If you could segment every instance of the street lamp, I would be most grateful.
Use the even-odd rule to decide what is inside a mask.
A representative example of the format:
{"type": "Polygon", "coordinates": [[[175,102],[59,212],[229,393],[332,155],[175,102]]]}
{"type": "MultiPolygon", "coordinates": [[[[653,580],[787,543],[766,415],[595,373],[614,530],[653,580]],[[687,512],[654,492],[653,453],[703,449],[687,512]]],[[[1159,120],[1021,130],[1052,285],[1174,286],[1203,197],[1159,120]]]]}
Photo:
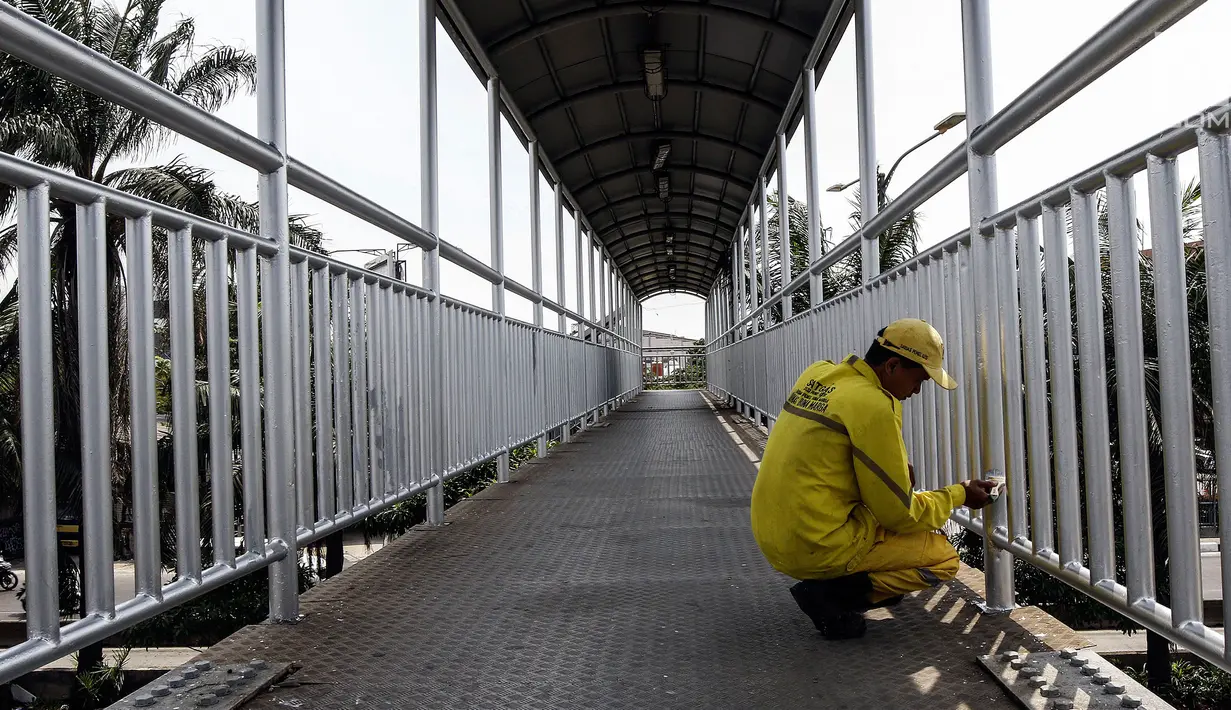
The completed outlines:
{"type": "Polygon", "coordinates": [[[406,275],[403,261],[399,258],[403,252],[415,249],[416,245],[408,243],[399,243],[392,249],[366,248],[342,249],[325,252],[330,256],[347,253],[360,253],[372,256],[388,258],[392,255],[393,279],[406,280],[406,275]]]}
{"type": "MultiPolygon", "coordinates": [[[[955,112],[944,118],[934,126],[934,132],[924,139],[907,150],[894,162],[885,176],[883,183],[883,189],[887,189],[894,172],[903,159],[908,155],[929,142],[964,122],[966,116],[964,112],[955,112]]],[[[847,183],[838,183],[827,188],[827,192],[841,192],[858,183],[858,179],[847,183]]]]}

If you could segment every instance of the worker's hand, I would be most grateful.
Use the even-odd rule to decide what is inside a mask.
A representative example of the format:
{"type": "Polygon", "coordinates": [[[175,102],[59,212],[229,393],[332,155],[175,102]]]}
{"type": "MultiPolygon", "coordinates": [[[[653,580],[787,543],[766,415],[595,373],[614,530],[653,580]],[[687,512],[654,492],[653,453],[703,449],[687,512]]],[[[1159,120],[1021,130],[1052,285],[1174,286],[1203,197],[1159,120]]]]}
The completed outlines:
{"type": "Polygon", "coordinates": [[[991,481],[981,480],[966,480],[961,482],[964,489],[966,497],[965,504],[968,508],[975,509],[983,508],[991,502],[990,493],[999,485],[991,481]]]}
{"type": "Polygon", "coordinates": [[[913,490],[916,486],[915,472],[913,464],[908,463],[908,468],[910,484],[913,490]]]}

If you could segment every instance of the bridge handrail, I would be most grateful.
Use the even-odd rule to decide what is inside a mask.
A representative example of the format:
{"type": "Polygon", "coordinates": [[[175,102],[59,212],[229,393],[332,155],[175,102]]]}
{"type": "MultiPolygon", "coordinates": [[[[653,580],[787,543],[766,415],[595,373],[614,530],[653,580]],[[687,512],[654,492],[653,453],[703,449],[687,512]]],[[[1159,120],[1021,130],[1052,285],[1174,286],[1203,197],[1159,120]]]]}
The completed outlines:
{"type": "MultiPolygon", "coordinates": [[[[990,607],[1013,606],[1013,558],[1020,559],[1226,670],[1231,670],[1231,643],[1204,618],[1191,372],[1185,220],[1198,218],[1182,211],[1178,159],[1195,152],[1200,176],[1204,256],[1204,283],[1208,307],[1212,418],[1217,423],[1231,416],[1231,160],[1231,98],[1200,112],[1005,209],[972,210],[972,225],[907,261],[777,323],[766,309],[854,251],[859,239],[845,240],[744,318],[730,315],[740,291],[734,282],[718,284],[707,312],[707,374],[711,391],[730,400],[747,416],[772,428],[795,375],[813,361],[862,352],[874,330],[899,317],[924,317],[939,329],[947,345],[946,366],[960,384],[952,395],[930,386],[904,404],[904,436],[922,489],[993,475],[1006,476],[1005,495],[982,513],[958,510],[953,519],[991,542],[984,554],[990,607]],[[1148,264],[1155,276],[1157,372],[1145,361],[1141,276],[1148,264]],[[1160,505],[1168,514],[1167,603],[1160,598],[1152,526],[1160,505]],[[1134,204],[1139,178],[1149,194],[1150,254],[1146,255],[1134,204]],[[1163,468],[1152,465],[1147,396],[1156,402],[1163,468]],[[1164,495],[1152,501],[1152,475],[1163,481],[1164,495]]],[[[978,162],[1201,3],[1136,2],[984,126],[972,125],[969,145],[946,157],[902,197],[930,192],[939,176],[978,162]]],[[[1231,487],[1231,430],[1217,426],[1211,435],[1220,486],[1231,487]]],[[[873,235],[902,213],[891,204],[854,236],[873,235]]],[[[1222,550],[1231,549],[1231,505],[1220,506],[1222,550]]],[[[964,10],[986,2],[966,0],[964,10]]]]}
{"type": "MultiPolygon", "coordinates": [[[[0,49],[256,169],[267,177],[285,168],[290,184],[412,244],[432,251],[499,288],[498,309],[485,309],[403,281],[176,209],[7,154],[0,154],[0,183],[17,189],[20,370],[28,641],[0,652],[0,684],[245,575],[271,567],[271,596],[291,594],[278,613],[294,613],[294,566],[301,548],[425,491],[438,495],[444,481],[495,460],[500,480],[507,480],[510,451],[536,440],[541,456],[555,431],[566,438],[640,389],[639,343],[629,337],[639,315],[615,276],[604,285],[613,296],[606,311],[593,304],[590,318],[570,309],[303,163],[35,20],[9,4],[0,3],[0,49]],[[76,205],[76,267],[80,299],[83,460],[82,463],[85,617],[62,626],[59,604],[56,524],[52,338],[51,209],[76,205]],[[132,470],[136,598],[116,604],[112,565],[112,415],[108,380],[112,347],[130,349],[132,470]],[[158,437],[175,432],[199,432],[174,438],[175,529],[189,532],[177,537],[176,580],[163,585],[159,530],[158,437]],[[107,331],[108,217],[124,220],[128,344],[118,345],[107,331]],[[521,322],[503,313],[504,289],[580,324],[575,335],[521,322]],[[155,354],[170,360],[171,429],[158,424],[155,354]],[[156,352],[155,298],[166,297],[169,353],[156,352]],[[233,540],[239,508],[244,532],[243,546],[216,545],[212,560],[202,560],[202,539],[233,540]],[[194,312],[199,291],[204,291],[204,356],[198,367],[194,312]],[[170,275],[165,284],[154,284],[153,258],[165,239],[170,275]],[[198,480],[209,475],[212,519],[202,522],[198,480]],[[287,419],[271,396],[285,372],[287,419]],[[243,502],[232,501],[232,466],[241,471],[243,502]],[[289,297],[289,322],[270,313],[283,296],[289,297]],[[447,357],[434,357],[442,338],[450,345],[447,357]]],[[[279,200],[262,195],[262,214],[279,200]]]]}

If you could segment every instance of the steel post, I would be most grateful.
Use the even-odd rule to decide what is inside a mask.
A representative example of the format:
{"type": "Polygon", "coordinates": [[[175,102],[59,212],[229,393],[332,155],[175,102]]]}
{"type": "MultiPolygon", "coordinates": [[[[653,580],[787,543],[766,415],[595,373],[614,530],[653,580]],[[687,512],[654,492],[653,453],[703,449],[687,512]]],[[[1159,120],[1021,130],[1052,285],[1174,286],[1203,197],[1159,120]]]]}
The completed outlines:
{"type": "MultiPolygon", "coordinates": [[[[874,86],[871,37],[870,0],[856,0],[855,13],[856,68],[861,220],[866,223],[874,217],[879,210],[879,182],[875,137],[874,86]]],[[[879,254],[879,233],[864,233],[861,243],[862,276],[865,283],[880,273],[879,254]]]]}
{"type": "MultiPolygon", "coordinates": [[[[979,397],[980,471],[983,476],[1003,476],[1005,471],[1005,448],[1002,347],[993,238],[983,236],[976,227],[997,210],[997,187],[994,155],[982,155],[968,149],[969,196],[971,224],[972,256],[975,266],[975,290],[978,300],[976,346],[979,397]]],[[[993,115],[989,4],[988,0],[963,0],[962,7],[965,88],[968,138],[993,115]]],[[[985,597],[988,611],[1006,612],[1014,607],[1013,557],[1010,553],[991,544],[990,533],[1008,529],[1006,500],[999,500],[985,510],[985,597]]]]}
{"type": "Polygon", "coordinates": [[[277,243],[278,249],[270,270],[271,283],[267,293],[273,298],[264,305],[265,341],[267,368],[264,382],[267,428],[267,504],[270,541],[285,544],[288,554],[270,567],[269,600],[270,621],[293,622],[298,618],[298,554],[295,520],[295,471],[290,350],[290,275],[289,215],[287,189],[285,47],[285,0],[260,0],[257,5],[257,60],[258,138],[279,152],[280,166],[260,175],[258,183],[261,235],[277,243]]]}
{"type": "MultiPolygon", "coordinates": [[[[822,235],[821,218],[819,205],[821,197],[820,172],[818,156],[819,142],[817,131],[816,80],[814,68],[807,68],[804,73],[803,91],[804,103],[805,157],[808,216],[807,240],[808,244],[808,262],[811,267],[822,255],[822,235]]],[[[823,282],[821,274],[813,272],[809,278],[809,302],[812,307],[818,306],[823,298],[823,282]]],[[[737,324],[741,317],[741,313],[735,312],[734,320],[737,324]]]]}
{"type": "MultiPolygon", "coordinates": [[[[492,268],[504,276],[503,228],[503,196],[501,146],[501,108],[500,83],[498,77],[491,77],[487,82],[488,100],[489,198],[489,215],[492,268]]],[[[507,357],[498,356],[494,365],[498,404],[496,417],[499,441],[502,450],[497,459],[497,482],[508,483],[510,473],[510,432],[509,393],[510,376],[507,357]]],[[[492,284],[492,309],[501,316],[498,325],[498,353],[506,353],[510,350],[507,329],[504,283],[492,284]]]]}
{"type": "MultiPolygon", "coordinates": [[[[421,194],[422,227],[435,238],[435,247],[423,250],[423,285],[434,293],[430,306],[428,376],[429,380],[428,439],[430,469],[426,475],[443,477],[445,461],[443,448],[448,434],[444,423],[447,418],[445,411],[449,405],[444,396],[443,310],[440,275],[438,129],[436,27],[436,0],[419,0],[420,142],[421,194]]],[[[440,525],[444,523],[443,481],[426,490],[427,525],[440,525]]]]}

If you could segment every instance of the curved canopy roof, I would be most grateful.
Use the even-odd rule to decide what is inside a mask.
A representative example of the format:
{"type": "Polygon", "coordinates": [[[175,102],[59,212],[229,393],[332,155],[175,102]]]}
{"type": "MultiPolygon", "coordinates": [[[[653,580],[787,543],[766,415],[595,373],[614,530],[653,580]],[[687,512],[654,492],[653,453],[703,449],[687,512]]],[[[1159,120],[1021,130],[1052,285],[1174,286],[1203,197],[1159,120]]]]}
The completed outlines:
{"type": "Polygon", "coordinates": [[[672,289],[705,295],[729,254],[729,246],[810,49],[840,0],[728,0],[726,5],[700,0],[623,1],[583,0],[456,0],[456,5],[497,70],[502,83],[532,127],[541,148],[638,297],[672,289]],[[665,152],[661,171],[653,164],[665,152]],[[656,71],[659,56],[665,69],[656,71]]]}

